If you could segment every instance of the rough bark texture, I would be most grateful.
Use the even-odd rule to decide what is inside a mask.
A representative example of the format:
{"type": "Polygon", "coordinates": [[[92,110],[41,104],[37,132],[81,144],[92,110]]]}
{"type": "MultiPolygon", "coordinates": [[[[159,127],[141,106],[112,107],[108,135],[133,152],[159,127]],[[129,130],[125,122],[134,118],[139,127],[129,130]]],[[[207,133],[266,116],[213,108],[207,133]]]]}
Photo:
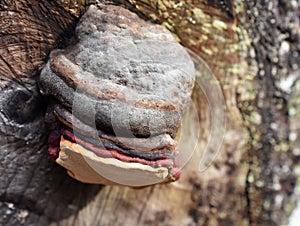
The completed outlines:
{"type": "Polygon", "coordinates": [[[292,142],[289,103],[293,88],[294,82],[299,78],[300,46],[299,5],[295,4],[297,2],[279,1],[263,1],[261,2],[245,3],[246,10],[252,11],[253,15],[250,14],[246,20],[245,27],[250,38],[252,40],[250,54],[248,60],[249,65],[256,71],[254,79],[257,92],[255,94],[252,100],[247,102],[241,101],[241,111],[245,119],[249,118],[255,113],[256,122],[250,122],[247,126],[251,139],[249,154],[249,167],[246,192],[248,199],[249,220],[252,225],[275,225],[284,223],[285,214],[290,211],[292,207],[291,198],[296,182],[296,176],[293,170],[297,159],[291,147],[292,142]],[[255,12],[258,12],[261,16],[257,17],[255,12]],[[246,109],[252,106],[251,111],[246,109]]]}
{"type": "MultiPolygon", "coordinates": [[[[222,87],[226,99],[227,109],[227,130],[222,150],[215,162],[203,173],[197,172],[198,160],[196,156],[184,169],[183,175],[180,181],[172,184],[153,186],[141,189],[133,189],[125,187],[104,187],[81,184],[68,177],[63,170],[48,160],[45,151],[45,134],[42,122],[42,112],[35,117],[29,118],[37,110],[33,106],[28,114],[20,110],[11,115],[11,102],[22,109],[24,101],[34,106],[42,104],[33,79],[22,79],[21,85],[18,78],[29,78],[34,77],[43,63],[49,50],[58,44],[62,34],[72,29],[86,1],[70,1],[76,3],[68,5],[69,1],[22,1],[17,5],[10,1],[0,1],[0,27],[8,30],[0,30],[1,122],[0,181],[0,225],[32,224],[39,225],[135,225],[284,225],[295,201],[294,189],[296,181],[295,167],[299,161],[299,140],[297,136],[300,128],[299,105],[300,88],[298,80],[299,76],[300,48],[299,1],[279,0],[257,2],[253,1],[184,1],[180,2],[168,0],[152,1],[114,1],[137,12],[142,17],[164,25],[174,33],[182,44],[194,51],[206,61],[215,73],[222,87]],[[29,28],[38,21],[42,30],[28,32],[30,39],[24,39],[27,30],[17,28],[29,28]],[[9,37],[11,27],[17,27],[16,34],[9,37]],[[19,95],[14,99],[11,90],[18,90],[19,95]],[[15,20],[18,14],[24,20],[15,20]],[[29,98],[32,92],[35,98],[29,98]],[[57,22],[60,17],[63,21],[57,22]]],[[[207,102],[202,94],[195,97],[198,104],[202,139],[199,143],[199,151],[204,147],[210,123],[207,102]]]]}

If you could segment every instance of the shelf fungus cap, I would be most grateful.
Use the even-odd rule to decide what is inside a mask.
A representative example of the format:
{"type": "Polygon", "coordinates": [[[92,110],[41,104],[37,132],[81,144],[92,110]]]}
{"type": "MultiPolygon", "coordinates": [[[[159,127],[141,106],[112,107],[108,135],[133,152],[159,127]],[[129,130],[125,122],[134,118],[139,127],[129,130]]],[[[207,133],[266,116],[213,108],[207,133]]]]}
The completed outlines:
{"type": "Polygon", "coordinates": [[[141,19],[133,13],[117,6],[106,5],[91,6],[82,17],[76,29],[75,43],[63,50],[55,50],[51,52],[49,61],[41,72],[40,81],[40,90],[46,95],[53,96],[58,104],[50,110],[53,114],[60,126],[57,130],[60,138],[55,142],[51,141],[49,145],[52,155],[56,162],[68,169],[70,175],[81,181],[90,183],[121,184],[140,186],[176,180],[180,172],[176,159],[177,151],[175,137],[180,126],[181,118],[189,103],[194,83],[195,70],[193,63],[185,49],[179,44],[171,33],[163,26],[152,24],[141,19]],[[54,149],[61,153],[56,155],[54,149]]]}

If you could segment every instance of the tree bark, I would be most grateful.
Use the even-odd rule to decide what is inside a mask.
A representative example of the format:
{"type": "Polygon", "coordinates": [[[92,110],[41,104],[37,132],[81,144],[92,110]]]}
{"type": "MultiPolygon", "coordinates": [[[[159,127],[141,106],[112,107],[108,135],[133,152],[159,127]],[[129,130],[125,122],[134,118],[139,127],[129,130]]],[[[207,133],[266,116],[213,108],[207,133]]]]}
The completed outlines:
{"type": "Polygon", "coordinates": [[[296,196],[294,191],[297,180],[296,167],[300,157],[299,145],[300,117],[299,97],[300,93],[299,75],[300,49],[300,2],[288,0],[257,1],[188,1],[174,2],[170,0],[150,1],[119,0],[114,2],[130,9],[143,18],[164,25],[175,34],[182,45],[193,51],[207,63],[216,76],[221,86],[225,97],[227,110],[227,127],[221,151],[211,166],[203,172],[198,172],[199,158],[208,140],[211,122],[208,105],[204,94],[196,88],[193,98],[198,107],[199,123],[201,138],[193,158],[185,167],[181,179],[176,183],[158,185],[137,189],[125,187],[88,185],[77,182],[68,177],[63,169],[53,163],[46,157],[46,132],[43,124],[44,100],[36,89],[36,76],[42,66],[49,51],[60,45],[62,38],[72,35],[72,30],[85,6],[93,1],[74,1],[73,5],[65,1],[20,1],[19,5],[7,0],[0,2],[0,23],[2,28],[7,22],[18,25],[16,31],[24,26],[7,12],[19,13],[23,21],[29,21],[25,28],[42,20],[42,27],[46,27],[51,38],[45,36],[45,30],[22,40],[23,35],[7,36],[13,32],[4,29],[0,31],[1,107],[1,112],[0,191],[0,225],[155,225],[252,225],[285,225],[295,204],[296,196]],[[9,108],[7,103],[15,100],[24,102],[24,97],[33,106],[27,115],[21,111],[14,113],[4,111],[9,108]],[[13,99],[10,90],[20,90],[20,98],[13,99]],[[10,37],[20,37],[17,41],[10,37]],[[36,117],[28,117],[34,112],[36,117]],[[36,41],[40,36],[42,41],[36,41]]]}

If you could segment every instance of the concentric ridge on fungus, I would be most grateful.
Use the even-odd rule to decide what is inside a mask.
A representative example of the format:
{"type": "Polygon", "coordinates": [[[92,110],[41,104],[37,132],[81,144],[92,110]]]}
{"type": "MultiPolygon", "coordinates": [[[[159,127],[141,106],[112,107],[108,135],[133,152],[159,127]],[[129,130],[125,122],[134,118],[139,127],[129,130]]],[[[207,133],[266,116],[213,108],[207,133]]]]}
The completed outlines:
{"type": "Polygon", "coordinates": [[[56,119],[55,125],[49,139],[51,156],[60,164],[67,168],[70,175],[84,182],[109,184],[122,182],[96,175],[84,164],[79,154],[97,163],[94,167],[101,166],[108,169],[117,170],[132,182],[134,178],[146,186],[142,181],[144,177],[148,180],[147,184],[158,183],[178,179],[180,172],[177,159],[177,152],[175,137],[181,121],[181,117],[189,102],[194,80],[194,65],[185,49],[180,45],[166,28],[144,21],[134,14],[125,9],[115,6],[99,5],[98,8],[92,5],[81,19],[76,29],[76,44],[70,46],[63,50],[55,50],[50,54],[50,58],[40,76],[40,88],[44,94],[53,96],[57,102],[50,112],[56,119]],[[77,156],[70,160],[64,156],[73,154],[77,156]],[[168,173],[158,174],[157,168],[168,173]],[[124,164],[118,162],[110,158],[116,159],[124,164]]]}

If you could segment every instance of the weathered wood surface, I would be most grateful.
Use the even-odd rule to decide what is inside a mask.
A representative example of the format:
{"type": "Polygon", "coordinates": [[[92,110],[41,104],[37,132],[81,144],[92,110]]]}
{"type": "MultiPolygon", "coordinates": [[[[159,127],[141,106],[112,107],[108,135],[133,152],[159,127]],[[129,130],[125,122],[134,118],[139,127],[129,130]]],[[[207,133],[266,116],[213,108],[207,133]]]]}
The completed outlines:
{"type": "MultiPolygon", "coordinates": [[[[45,149],[45,135],[42,118],[43,103],[35,85],[35,77],[43,64],[49,50],[61,44],[62,38],[72,35],[72,30],[87,1],[35,1],[27,0],[17,1],[1,0],[0,5],[0,58],[1,96],[0,207],[0,225],[30,224],[37,225],[140,225],[283,225],[294,205],[295,198],[294,191],[296,180],[295,167],[299,160],[299,98],[299,85],[296,81],[299,76],[300,48],[299,2],[287,0],[279,1],[246,2],[242,1],[173,1],[169,0],[153,1],[114,1],[136,12],[142,17],[164,25],[174,33],[182,44],[195,52],[205,60],[215,73],[222,87],[225,96],[227,109],[227,130],[221,152],[215,162],[203,173],[198,172],[198,158],[186,166],[180,181],[172,184],[158,185],[140,189],[80,184],[68,177],[62,169],[48,160],[45,149]],[[22,109],[24,100],[33,106],[27,114],[19,110],[13,113],[8,111],[12,107],[6,103],[10,102],[22,109]],[[12,98],[11,87],[18,92],[20,98],[12,98]],[[37,111],[42,111],[35,117],[28,117],[37,111]],[[39,24],[38,29],[34,31],[33,24],[39,24]],[[16,28],[15,32],[10,28],[16,28]]],[[[202,135],[199,150],[203,149],[208,136],[210,122],[207,105],[204,96],[195,97],[199,105],[200,127],[202,135]]]]}

